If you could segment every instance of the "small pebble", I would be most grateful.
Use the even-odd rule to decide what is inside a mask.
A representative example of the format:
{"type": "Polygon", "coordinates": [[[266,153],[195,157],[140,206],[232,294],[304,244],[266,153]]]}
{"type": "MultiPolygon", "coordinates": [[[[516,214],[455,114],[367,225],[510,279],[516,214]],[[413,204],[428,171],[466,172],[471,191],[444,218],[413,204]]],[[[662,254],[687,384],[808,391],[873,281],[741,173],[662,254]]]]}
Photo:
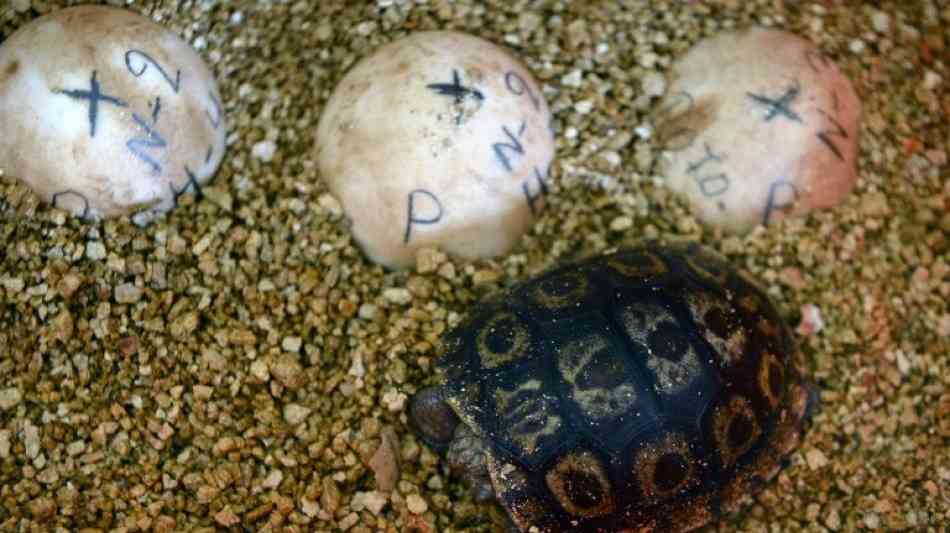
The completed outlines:
{"type": "Polygon", "coordinates": [[[130,283],[125,283],[114,288],[114,296],[117,303],[124,304],[129,304],[138,302],[141,298],[142,294],[142,289],[130,283]]]}
{"type": "Polygon", "coordinates": [[[811,449],[806,452],[806,461],[810,469],[815,470],[821,469],[827,465],[828,461],[824,454],[819,449],[811,449]]]}
{"type": "Polygon", "coordinates": [[[292,426],[296,426],[305,421],[312,411],[311,409],[297,404],[289,404],[284,407],[283,413],[285,421],[292,426]]]}
{"type": "Polygon", "coordinates": [[[282,385],[292,390],[299,388],[302,384],[305,376],[302,367],[294,355],[288,354],[283,354],[275,359],[269,366],[270,374],[282,385]]]}
{"type": "Polygon", "coordinates": [[[367,509],[375,515],[379,515],[388,502],[388,496],[377,491],[373,491],[363,492],[357,491],[352,498],[350,506],[353,510],[358,512],[367,509]]]}
{"type": "Polygon", "coordinates": [[[6,411],[20,404],[22,400],[22,394],[18,388],[10,388],[0,389],[0,411],[6,411]]]}
{"type": "Polygon", "coordinates": [[[654,71],[649,71],[642,81],[642,88],[645,93],[650,96],[659,96],[663,95],[666,89],[666,82],[665,78],[661,73],[654,71]]]}
{"type": "Polygon", "coordinates": [[[383,295],[385,299],[392,303],[400,305],[405,305],[411,303],[412,299],[412,294],[407,288],[388,288],[383,291],[383,295]]]}
{"type": "Polygon", "coordinates": [[[252,146],[252,155],[261,161],[268,162],[272,161],[277,147],[273,141],[260,141],[252,146]]]}
{"type": "Polygon", "coordinates": [[[97,261],[101,260],[105,258],[107,254],[105,245],[99,241],[89,241],[86,246],[86,257],[93,261],[97,261]]]}
{"type": "Polygon", "coordinates": [[[409,511],[415,514],[421,514],[425,513],[428,509],[428,505],[425,499],[417,494],[411,494],[406,497],[406,501],[407,507],[409,511]]]}
{"type": "Polygon", "coordinates": [[[302,338],[294,336],[289,337],[285,337],[282,341],[282,348],[286,351],[295,353],[299,351],[302,345],[302,338]]]}

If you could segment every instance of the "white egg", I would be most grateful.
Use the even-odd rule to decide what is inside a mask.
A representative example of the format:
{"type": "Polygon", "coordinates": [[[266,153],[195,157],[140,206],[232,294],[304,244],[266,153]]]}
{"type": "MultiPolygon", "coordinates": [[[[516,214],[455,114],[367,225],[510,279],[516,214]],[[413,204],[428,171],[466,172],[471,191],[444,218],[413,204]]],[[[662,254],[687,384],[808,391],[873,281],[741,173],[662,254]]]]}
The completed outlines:
{"type": "Polygon", "coordinates": [[[359,62],[340,82],[324,109],[316,135],[318,166],[332,193],[339,199],[352,225],[353,236],[370,259],[392,268],[410,267],[420,247],[437,247],[462,258],[496,257],[515,246],[543,204],[548,188],[548,172],[555,153],[550,112],[539,87],[526,67],[507,51],[483,39],[456,32],[420,32],[389,44],[359,62]]]}
{"type": "Polygon", "coordinates": [[[213,75],[196,52],[171,31],[131,11],[101,6],[81,6],[56,11],[24,25],[0,46],[0,123],[4,124],[4,135],[0,137],[0,171],[23,181],[41,197],[86,219],[132,214],[136,223],[145,223],[176,205],[181,193],[200,194],[201,185],[211,178],[224,156],[226,130],[223,107],[213,75]]]}
{"type": "Polygon", "coordinates": [[[836,65],[813,44],[788,32],[756,28],[727,33],[702,41],[674,63],[668,89],[655,116],[657,136],[664,149],[658,171],[670,187],[687,198],[697,217],[706,223],[736,234],[787,216],[802,216],[813,209],[834,207],[848,195],[855,181],[861,104],[852,84],[836,65]]]}

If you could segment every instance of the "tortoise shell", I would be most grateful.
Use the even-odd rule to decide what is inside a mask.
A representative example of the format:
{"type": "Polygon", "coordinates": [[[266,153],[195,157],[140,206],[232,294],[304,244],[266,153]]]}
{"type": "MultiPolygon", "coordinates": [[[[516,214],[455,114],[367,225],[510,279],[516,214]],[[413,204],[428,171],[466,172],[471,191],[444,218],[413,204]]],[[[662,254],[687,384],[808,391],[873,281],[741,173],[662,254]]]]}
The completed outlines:
{"type": "Polygon", "coordinates": [[[765,294],[751,280],[713,252],[693,243],[666,247],[653,244],[598,257],[553,270],[514,288],[505,297],[485,304],[446,337],[447,354],[437,363],[446,380],[446,401],[464,423],[488,443],[487,461],[493,489],[517,526],[524,531],[689,531],[735,510],[777,472],[800,438],[808,394],[792,362],[796,347],[788,329],[765,294]]]}

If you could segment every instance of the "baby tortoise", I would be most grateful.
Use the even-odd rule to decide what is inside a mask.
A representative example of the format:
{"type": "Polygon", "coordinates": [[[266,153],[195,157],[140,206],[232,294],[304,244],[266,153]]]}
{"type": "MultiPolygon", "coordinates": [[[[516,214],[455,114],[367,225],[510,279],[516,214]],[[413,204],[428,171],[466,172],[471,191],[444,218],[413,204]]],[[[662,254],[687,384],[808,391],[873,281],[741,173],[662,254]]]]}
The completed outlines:
{"type": "Polygon", "coordinates": [[[792,363],[797,345],[767,296],[747,277],[710,250],[692,243],[673,246],[647,245],[562,267],[515,287],[504,298],[482,305],[465,323],[446,335],[447,354],[437,363],[446,384],[423,389],[411,399],[409,417],[416,431],[428,445],[446,453],[450,465],[469,479],[477,498],[497,497],[518,530],[545,532],[679,532],[692,530],[735,511],[777,473],[798,444],[810,409],[817,403],[817,389],[804,383],[792,363]]]}

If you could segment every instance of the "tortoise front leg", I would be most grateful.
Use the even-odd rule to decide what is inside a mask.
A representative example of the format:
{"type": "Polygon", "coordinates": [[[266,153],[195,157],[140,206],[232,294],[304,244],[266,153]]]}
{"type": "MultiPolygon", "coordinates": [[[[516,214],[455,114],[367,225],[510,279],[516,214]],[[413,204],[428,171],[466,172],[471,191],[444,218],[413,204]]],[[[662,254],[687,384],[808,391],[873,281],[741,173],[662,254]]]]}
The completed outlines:
{"type": "Polygon", "coordinates": [[[447,454],[447,460],[452,470],[457,472],[468,481],[470,489],[474,499],[481,503],[487,502],[495,499],[495,495],[489,474],[487,463],[487,443],[470,428],[465,424],[461,424],[456,429],[455,436],[450,445],[447,454]]]}

